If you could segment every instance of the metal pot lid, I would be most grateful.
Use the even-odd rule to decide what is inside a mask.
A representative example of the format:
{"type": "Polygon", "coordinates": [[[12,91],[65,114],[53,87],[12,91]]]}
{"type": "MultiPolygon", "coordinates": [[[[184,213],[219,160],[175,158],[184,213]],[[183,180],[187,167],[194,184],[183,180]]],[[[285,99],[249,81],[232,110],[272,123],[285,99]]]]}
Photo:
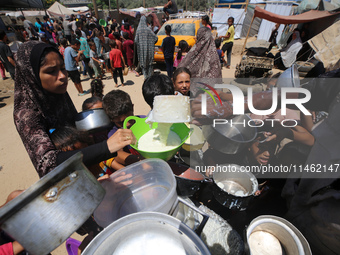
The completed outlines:
{"type": "Polygon", "coordinates": [[[125,254],[154,255],[173,255],[196,254],[200,255],[211,254],[199,237],[188,227],[177,219],[166,214],[155,212],[139,212],[124,217],[112,223],[91,241],[82,254],[85,255],[91,255],[114,254],[114,255],[125,254]]]}
{"type": "Polygon", "coordinates": [[[82,167],[78,165],[82,162],[82,158],[83,156],[81,152],[79,152],[62,163],[53,170],[39,180],[27,189],[15,199],[1,208],[0,213],[0,225],[4,223],[8,219],[12,217],[18,211],[41,195],[41,194],[45,192],[54,185],[80,168],[82,167]]]}

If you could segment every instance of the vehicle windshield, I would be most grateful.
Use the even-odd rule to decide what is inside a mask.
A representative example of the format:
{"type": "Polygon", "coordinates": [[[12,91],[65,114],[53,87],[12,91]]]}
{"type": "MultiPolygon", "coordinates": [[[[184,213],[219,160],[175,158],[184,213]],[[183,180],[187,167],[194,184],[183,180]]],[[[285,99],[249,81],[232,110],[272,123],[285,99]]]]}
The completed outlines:
{"type": "MultiPolygon", "coordinates": [[[[178,35],[195,36],[195,24],[193,23],[173,23],[168,25],[172,26],[171,27],[171,36],[178,35]]],[[[165,26],[162,26],[157,35],[166,35],[165,30],[165,26]]]]}

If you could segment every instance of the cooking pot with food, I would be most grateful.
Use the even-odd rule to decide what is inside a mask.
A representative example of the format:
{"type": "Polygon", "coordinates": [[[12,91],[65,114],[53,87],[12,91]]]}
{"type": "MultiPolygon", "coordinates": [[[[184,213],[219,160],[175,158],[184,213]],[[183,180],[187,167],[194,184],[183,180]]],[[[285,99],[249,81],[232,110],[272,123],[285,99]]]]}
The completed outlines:
{"type": "Polygon", "coordinates": [[[230,209],[234,209],[242,211],[245,210],[254,197],[255,193],[258,189],[258,182],[256,178],[252,173],[248,172],[242,170],[240,166],[231,164],[233,165],[220,165],[218,169],[213,172],[213,179],[214,183],[213,188],[213,194],[216,200],[221,204],[226,207],[230,209]]]}
{"type": "Polygon", "coordinates": [[[177,255],[181,254],[200,255],[208,255],[210,252],[199,237],[187,226],[179,220],[169,215],[157,212],[140,212],[128,215],[114,222],[107,227],[91,241],[82,254],[89,255],[116,254],[114,255],[127,254],[156,255],[177,255]]]}
{"type": "Polygon", "coordinates": [[[263,215],[254,219],[247,228],[247,244],[250,255],[276,254],[297,255],[312,255],[311,250],[309,245],[306,239],[296,227],[285,219],[276,216],[268,215],[263,215]]]}

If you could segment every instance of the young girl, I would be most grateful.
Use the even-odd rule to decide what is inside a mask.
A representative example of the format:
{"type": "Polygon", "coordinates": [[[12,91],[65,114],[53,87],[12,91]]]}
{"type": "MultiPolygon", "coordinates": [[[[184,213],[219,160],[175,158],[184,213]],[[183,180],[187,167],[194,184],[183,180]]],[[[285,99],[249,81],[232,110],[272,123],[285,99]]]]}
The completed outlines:
{"type": "Polygon", "coordinates": [[[190,96],[190,85],[191,73],[188,68],[184,67],[181,67],[176,69],[173,75],[173,81],[175,92],[175,94],[179,95],[190,96]]]}
{"type": "Polygon", "coordinates": [[[99,79],[95,79],[91,82],[90,86],[91,84],[91,91],[92,97],[97,97],[102,99],[104,96],[103,94],[104,86],[101,80],[99,79]]]}
{"type": "Polygon", "coordinates": [[[67,46],[67,40],[66,38],[62,38],[60,41],[60,45],[59,50],[60,54],[64,57],[64,53],[67,46]]]}
{"type": "Polygon", "coordinates": [[[233,22],[234,22],[234,18],[233,17],[229,17],[228,19],[228,23],[229,27],[227,32],[225,36],[221,36],[218,38],[223,39],[222,46],[222,50],[224,54],[227,50],[227,66],[228,70],[230,68],[231,60],[231,56],[234,39],[235,29],[233,22]]]}
{"type": "Polygon", "coordinates": [[[212,29],[212,25],[211,23],[208,15],[206,15],[202,17],[201,21],[202,25],[209,28],[210,29],[212,29]]]}
{"type": "Polygon", "coordinates": [[[181,40],[178,45],[180,50],[177,52],[174,62],[173,66],[176,68],[177,68],[177,67],[180,63],[187,53],[189,49],[189,45],[188,44],[185,40],[181,40]]]}

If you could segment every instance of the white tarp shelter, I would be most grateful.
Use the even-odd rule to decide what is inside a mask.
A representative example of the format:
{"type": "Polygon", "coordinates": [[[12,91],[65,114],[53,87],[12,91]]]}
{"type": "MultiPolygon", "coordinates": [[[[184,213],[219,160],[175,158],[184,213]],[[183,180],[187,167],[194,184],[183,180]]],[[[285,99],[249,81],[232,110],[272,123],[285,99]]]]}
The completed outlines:
{"type": "Polygon", "coordinates": [[[61,14],[64,15],[70,15],[75,13],[71,10],[62,5],[58,2],[55,2],[48,10],[48,12],[50,12],[54,14],[54,16],[57,15],[61,14]]]}
{"type": "MultiPolygon", "coordinates": [[[[265,10],[275,14],[287,16],[291,15],[292,5],[293,4],[287,3],[274,3],[272,4],[266,4],[265,10]]],[[[258,40],[264,40],[268,41],[270,37],[272,31],[275,25],[275,23],[267,20],[262,20],[258,34],[257,39],[258,40]]],[[[281,37],[284,27],[284,25],[280,25],[279,30],[278,28],[277,42],[281,37]]]]}
{"type": "Polygon", "coordinates": [[[237,39],[241,37],[242,27],[245,16],[246,13],[244,9],[226,8],[214,8],[213,16],[212,21],[213,26],[217,27],[217,32],[220,37],[221,35],[225,36],[228,29],[228,20],[229,16],[234,18],[235,30],[235,34],[234,38],[237,39]]]}

